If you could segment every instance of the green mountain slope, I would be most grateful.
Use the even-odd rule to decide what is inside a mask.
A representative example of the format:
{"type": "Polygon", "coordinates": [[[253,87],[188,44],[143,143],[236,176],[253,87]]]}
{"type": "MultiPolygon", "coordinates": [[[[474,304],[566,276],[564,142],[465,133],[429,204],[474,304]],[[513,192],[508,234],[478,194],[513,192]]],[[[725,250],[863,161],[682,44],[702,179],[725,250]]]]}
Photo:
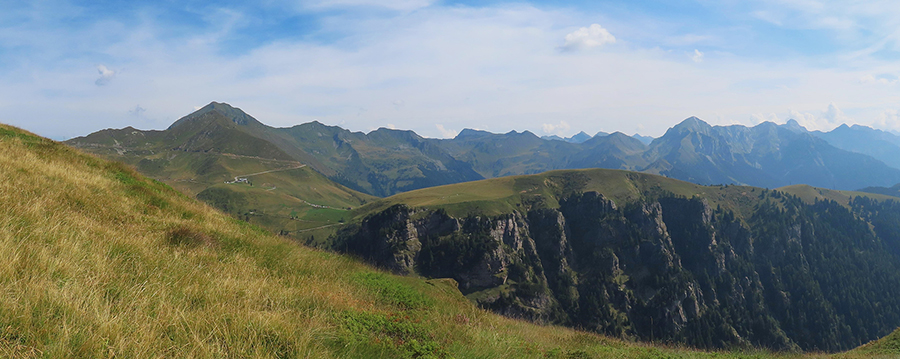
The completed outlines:
{"type": "Polygon", "coordinates": [[[513,175],[534,174],[556,169],[577,168],[603,168],[637,170],[645,167],[648,163],[641,157],[647,146],[638,140],[618,132],[613,134],[600,134],[580,142],[553,140],[538,137],[527,131],[521,133],[514,131],[504,134],[494,134],[482,131],[463,130],[456,138],[444,140],[432,140],[436,145],[445,149],[453,156],[467,163],[472,164],[473,168],[486,178],[490,178],[513,175]]]}
{"type": "Polygon", "coordinates": [[[577,144],[560,141],[543,140],[529,131],[521,132],[512,131],[505,134],[494,134],[483,131],[463,130],[457,137],[451,140],[431,140],[435,145],[446,149],[448,153],[464,162],[471,164],[475,170],[485,178],[489,178],[513,175],[539,173],[549,170],[563,168],[564,162],[560,161],[560,157],[578,152],[577,144]]]}
{"type": "Polygon", "coordinates": [[[411,131],[403,131],[381,128],[368,134],[353,132],[334,126],[328,126],[315,122],[275,130],[290,140],[290,144],[314,156],[324,164],[337,173],[332,179],[352,188],[379,196],[384,196],[415,189],[439,185],[482,179],[483,177],[473,170],[471,165],[460,161],[449,155],[446,151],[411,131]]]}
{"type": "Polygon", "coordinates": [[[239,110],[226,105],[214,103],[176,122],[167,131],[141,131],[131,128],[101,131],[82,138],[71,139],[68,143],[111,159],[130,164],[142,173],[206,202],[234,216],[286,235],[325,233],[340,223],[348,210],[370,201],[375,197],[355,191],[335,183],[312,168],[319,162],[302,162],[298,160],[309,156],[291,154],[297,150],[283,150],[272,142],[256,136],[256,133],[267,131],[265,126],[239,110]]]}
{"type": "Polygon", "coordinates": [[[886,337],[880,339],[866,344],[852,351],[851,353],[857,353],[873,357],[882,357],[886,358],[895,357],[900,353],[900,328],[886,337]]]}
{"type": "Polygon", "coordinates": [[[877,187],[879,186],[867,187],[859,190],[862,192],[878,194],[886,195],[887,196],[900,197],[900,183],[890,187],[877,187]]]}
{"type": "MultiPolygon", "coordinates": [[[[103,357],[138,358],[154,357],[353,358],[700,358],[821,358],[825,355],[773,354],[761,351],[704,352],[667,346],[643,345],[553,326],[540,326],[500,317],[477,308],[459,294],[452,279],[427,280],[383,274],[348,258],[305,248],[226,216],[183,195],[161,183],[147,179],[121,165],[85,155],[60,144],[11,127],[0,125],[0,254],[4,258],[0,270],[0,356],[18,358],[103,357]]],[[[850,352],[838,358],[866,358],[872,355],[850,352]]],[[[896,355],[890,348],[881,352],[896,355]]]]}
{"type": "Polygon", "coordinates": [[[238,155],[270,160],[295,161],[307,165],[332,180],[352,189],[380,196],[431,186],[474,180],[483,178],[467,164],[453,158],[446,151],[412,132],[383,129],[364,134],[314,122],[287,128],[273,128],[265,125],[238,109],[226,104],[214,102],[177,121],[165,131],[141,131],[130,128],[118,130],[106,130],[66,141],[70,145],[113,159],[134,162],[139,156],[151,159],[170,157],[177,152],[238,155]],[[172,152],[165,157],[162,152],[172,152]]]}
{"type": "Polygon", "coordinates": [[[453,139],[426,139],[412,132],[381,128],[367,134],[312,122],[285,128],[271,128],[229,104],[213,103],[177,121],[165,131],[139,131],[132,128],[101,131],[66,143],[107,156],[133,155],[149,157],[164,151],[224,153],[303,163],[334,181],[352,189],[377,196],[385,196],[426,187],[513,175],[532,174],[559,169],[602,168],[642,171],[702,184],[734,183],[769,188],[798,184],[845,190],[873,186],[886,186],[900,182],[900,169],[890,167],[868,154],[884,159],[891,156],[889,134],[857,129],[844,131],[840,128],[828,133],[808,132],[794,122],[781,126],[766,122],[755,127],[733,126],[712,126],[694,117],[687,119],[647,145],[641,139],[619,133],[600,133],[590,138],[582,134],[577,141],[540,138],[528,131],[499,134],[466,129],[453,139]],[[860,142],[878,144],[878,150],[858,148],[860,142]]]}
{"type": "Polygon", "coordinates": [[[892,332],[900,323],[900,204],[884,196],[797,186],[774,190],[742,186],[701,186],[664,177],[634,172],[595,169],[553,171],[537,175],[515,176],[417,190],[382,199],[354,210],[354,221],[329,240],[331,248],[352,253],[395,272],[456,279],[463,293],[482,307],[509,316],[538,322],[563,324],[619,336],[679,343],[707,348],[753,347],[831,351],[846,350],[892,332]]]}

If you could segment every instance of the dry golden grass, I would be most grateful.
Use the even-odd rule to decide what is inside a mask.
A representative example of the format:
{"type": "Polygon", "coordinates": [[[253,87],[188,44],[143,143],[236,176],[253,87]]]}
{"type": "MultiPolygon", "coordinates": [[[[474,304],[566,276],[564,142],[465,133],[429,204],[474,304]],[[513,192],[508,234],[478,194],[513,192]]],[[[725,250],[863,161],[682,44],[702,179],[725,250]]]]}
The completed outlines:
{"type": "Polygon", "coordinates": [[[230,354],[272,358],[282,354],[327,353],[319,336],[327,336],[333,324],[332,312],[355,309],[362,303],[341,299],[357,297],[342,275],[363,268],[352,261],[308,250],[297,250],[293,245],[236,222],[161,185],[139,178],[130,170],[74,152],[46,140],[5,137],[0,142],[0,256],[0,323],[5,325],[0,338],[4,352],[22,356],[75,357],[123,356],[134,357],[215,357],[230,354]],[[178,231],[201,239],[193,244],[172,243],[178,231]]]}
{"type": "Polygon", "coordinates": [[[122,166],[82,154],[54,142],[0,124],[0,357],[31,358],[126,358],[441,357],[502,358],[541,357],[662,358],[766,358],[779,356],[766,353],[715,353],[637,344],[557,327],[545,327],[503,318],[476,308],[457,292],[452,281],[396,277],[379,273],[355,260],[302,247],[230,218],[122,166]]]}

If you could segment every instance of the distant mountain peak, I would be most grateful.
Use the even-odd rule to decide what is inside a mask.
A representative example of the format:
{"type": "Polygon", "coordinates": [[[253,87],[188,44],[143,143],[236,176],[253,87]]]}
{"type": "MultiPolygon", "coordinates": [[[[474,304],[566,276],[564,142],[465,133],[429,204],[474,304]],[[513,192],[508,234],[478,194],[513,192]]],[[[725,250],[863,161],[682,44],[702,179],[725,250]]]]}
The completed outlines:
{"type": "Polygon", "coordinates": [[[593,137],[583,131],[582,131],[577,134],[571,137],[569,141],[576,143],[582,143],[588,140],[593,137]]]}
{"type": "Polygon", "coordinates": [[[676,125],[676,127],[680,126],[701,127],[711,127],[708,123],[695,116],[691,116],[682,121],[680,124],[676,125]]]}
{"type": "Polygon", "coordinates": [[[694,116],[691,116],[672,128],[671,130],[675,130],[677,132],[701,132],[706,133],[712,130],[712,126],[706,122],[694,116]]]}
{"type": "Polygon", "coordinates": [[[594,137],[582,131],[570,137],[563,138],[557,135],[542,136],[539,138],[546,140],[555,140],[567,142],[572,143],[582,143],[594,137]]]}
{"type": "Polygon", "coordinates": [[[650,145],[654,138],[650,136],[643,136],[638,133],[635,133],[632,137],[638,140],[646,145],[650,145]]]}
{"type": "Polygon", "coordinates": [[[231,106],[230,104],[222,102],[222,103],[213,101],[205,106],[173,123],[169,128],[170,129],[174,128],[183,123],[200,118],[209,113],[215,112],[236,124],[241,126],[256,125],[262,125],[259,121],[249,115],[239,108],[231,106]]]}
{"type": "Polygon", "coordinates": [[[800,125],[797,121],[793,119],[789,119],[783,127],[793,132],[798,133],[804,133],[809,131],[804,127],[800,125]]]}
{"type": "Polygon", "coordinates": [[[454,139],[458,139],[477,138],[493,134],[487,131],[466,128],[461,130],[459,134],[454,139]]]}

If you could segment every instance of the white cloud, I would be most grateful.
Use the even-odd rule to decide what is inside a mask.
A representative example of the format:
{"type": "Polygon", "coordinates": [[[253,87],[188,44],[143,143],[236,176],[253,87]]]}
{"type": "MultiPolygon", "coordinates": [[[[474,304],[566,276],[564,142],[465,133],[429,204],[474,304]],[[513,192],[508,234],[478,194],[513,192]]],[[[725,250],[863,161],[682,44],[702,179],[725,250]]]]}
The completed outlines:
{"type": "Polygon", "coordinates": [[[389,129],[397,129],[397,126],[393,124],[389,123],[385,126],[389,129]]]}
{"type": "Polygon", "coordinates": [[[900,131],[900,111],[893,109],[887,109],[881,113],[873,124],[875,127],[893,132],[900,131]]]}
{"type": "Polygon", "coordinates": [[[802,112],[795,110],[790,110],[790,118],[796,120],[800,125],[805,127],[811,130],[822,130],[825,129],[819,126],[820,122],[816,115],[808,112],[802,112]]]}
{"type": "Polygon", "coordinates": [[[802,126],[810,130],[829,131],[843,124],[852,124],[857,122],[854,119],[844,113],[836,104],[830,103],[825,111],[821,111],[818,115],[808,112],[802,112],[794,110],[790,110],[790,117],[796,120],[802,126]]]}
{"type": "Polygon", "coordinates": [[[98,86],[104,86],[108,84],[116,75],[116,71],[113,70],[102,64],[97,66],[97,69],[100,76],[94,83],[98,86]]]}
{"type": "Polygon", "coordinates": [[[899,79],[896,75],[886,74],[872,75],[874,74],[868,74],[860,78],[860,83],[871,84],[875,84],[892,85],[897,84],[899,79]]]}
{"type": "Polygon", "coordinates": [[[833,103],[830,103],[826,111],[824,112],[823,117],[829,121],[833,123],[843,123],[841,122],[852,120],[844,114],[844,112],[833,103]]]}
{"type": "Polygon", "coordinates": [[[436,127],[443,139],[444,138],[452,138],[456,136],[458,132],[456,131],[446,129],[442,124],[435,124],[436,127]]]}
{"type": "Polygon", "coordinates": [[[565,38],[565,42],[562,48],[565,50],[578,50],[598,47],[607,44],[612,44],[616,42],[616,39],[609,31],[598,24],[593,24],[588,27],[582,27],[575,31],[566,35],[565,38]]]}
{"type": "Polygon", "coordinates": [[[544,123],[541,127],[544,133],[550,134],[554,134],[558,135],[563,136],[565,132],[569,130],[572,127],[565,121],[561,121],[557,124],[544,123]]]}
{"type": "Polygon", "coordinates": [[[691,58],[695,63],[699,63],[703,61],[704,55],[703,53],[696,49],[695,49],[692,55],[690,56],[691,58]]]}

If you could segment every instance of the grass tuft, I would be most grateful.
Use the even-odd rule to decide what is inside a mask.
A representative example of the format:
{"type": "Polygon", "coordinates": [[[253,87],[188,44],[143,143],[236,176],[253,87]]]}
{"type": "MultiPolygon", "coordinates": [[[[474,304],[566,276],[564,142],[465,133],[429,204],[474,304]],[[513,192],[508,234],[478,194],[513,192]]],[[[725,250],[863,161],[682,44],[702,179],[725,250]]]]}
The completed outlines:
{"type": "Polygon", "coordinates": [[[179,224],[168,230],[165,237],[168,245],[178,247],[186,247],[209,246],[213,246],[217,245],[219,241],[212,236],[202,231],[190,226],[183,224],[179,224]]]}
{"type": "Polygon", "coordinates": [[[379,302],[404,309],[421,309],[434,304],[432,300],[410,286],[400,282],[396,277],[389,276],[385,274],[376,272],[362,272],[354,275],[353,280],[376,294],[379,302]]]}
{"type": "Polygon", "coordinates": [[[385,314],[349,311],[344,313],[341,317],[342,324],[349,331],[349,336],[343,344],[352,347],[356,347],[362,351],[374,356],[382,357],[409,358],[444,358],[449,357],[449,353],[419,321],[403,313],[389,313],[385,314]]]}

